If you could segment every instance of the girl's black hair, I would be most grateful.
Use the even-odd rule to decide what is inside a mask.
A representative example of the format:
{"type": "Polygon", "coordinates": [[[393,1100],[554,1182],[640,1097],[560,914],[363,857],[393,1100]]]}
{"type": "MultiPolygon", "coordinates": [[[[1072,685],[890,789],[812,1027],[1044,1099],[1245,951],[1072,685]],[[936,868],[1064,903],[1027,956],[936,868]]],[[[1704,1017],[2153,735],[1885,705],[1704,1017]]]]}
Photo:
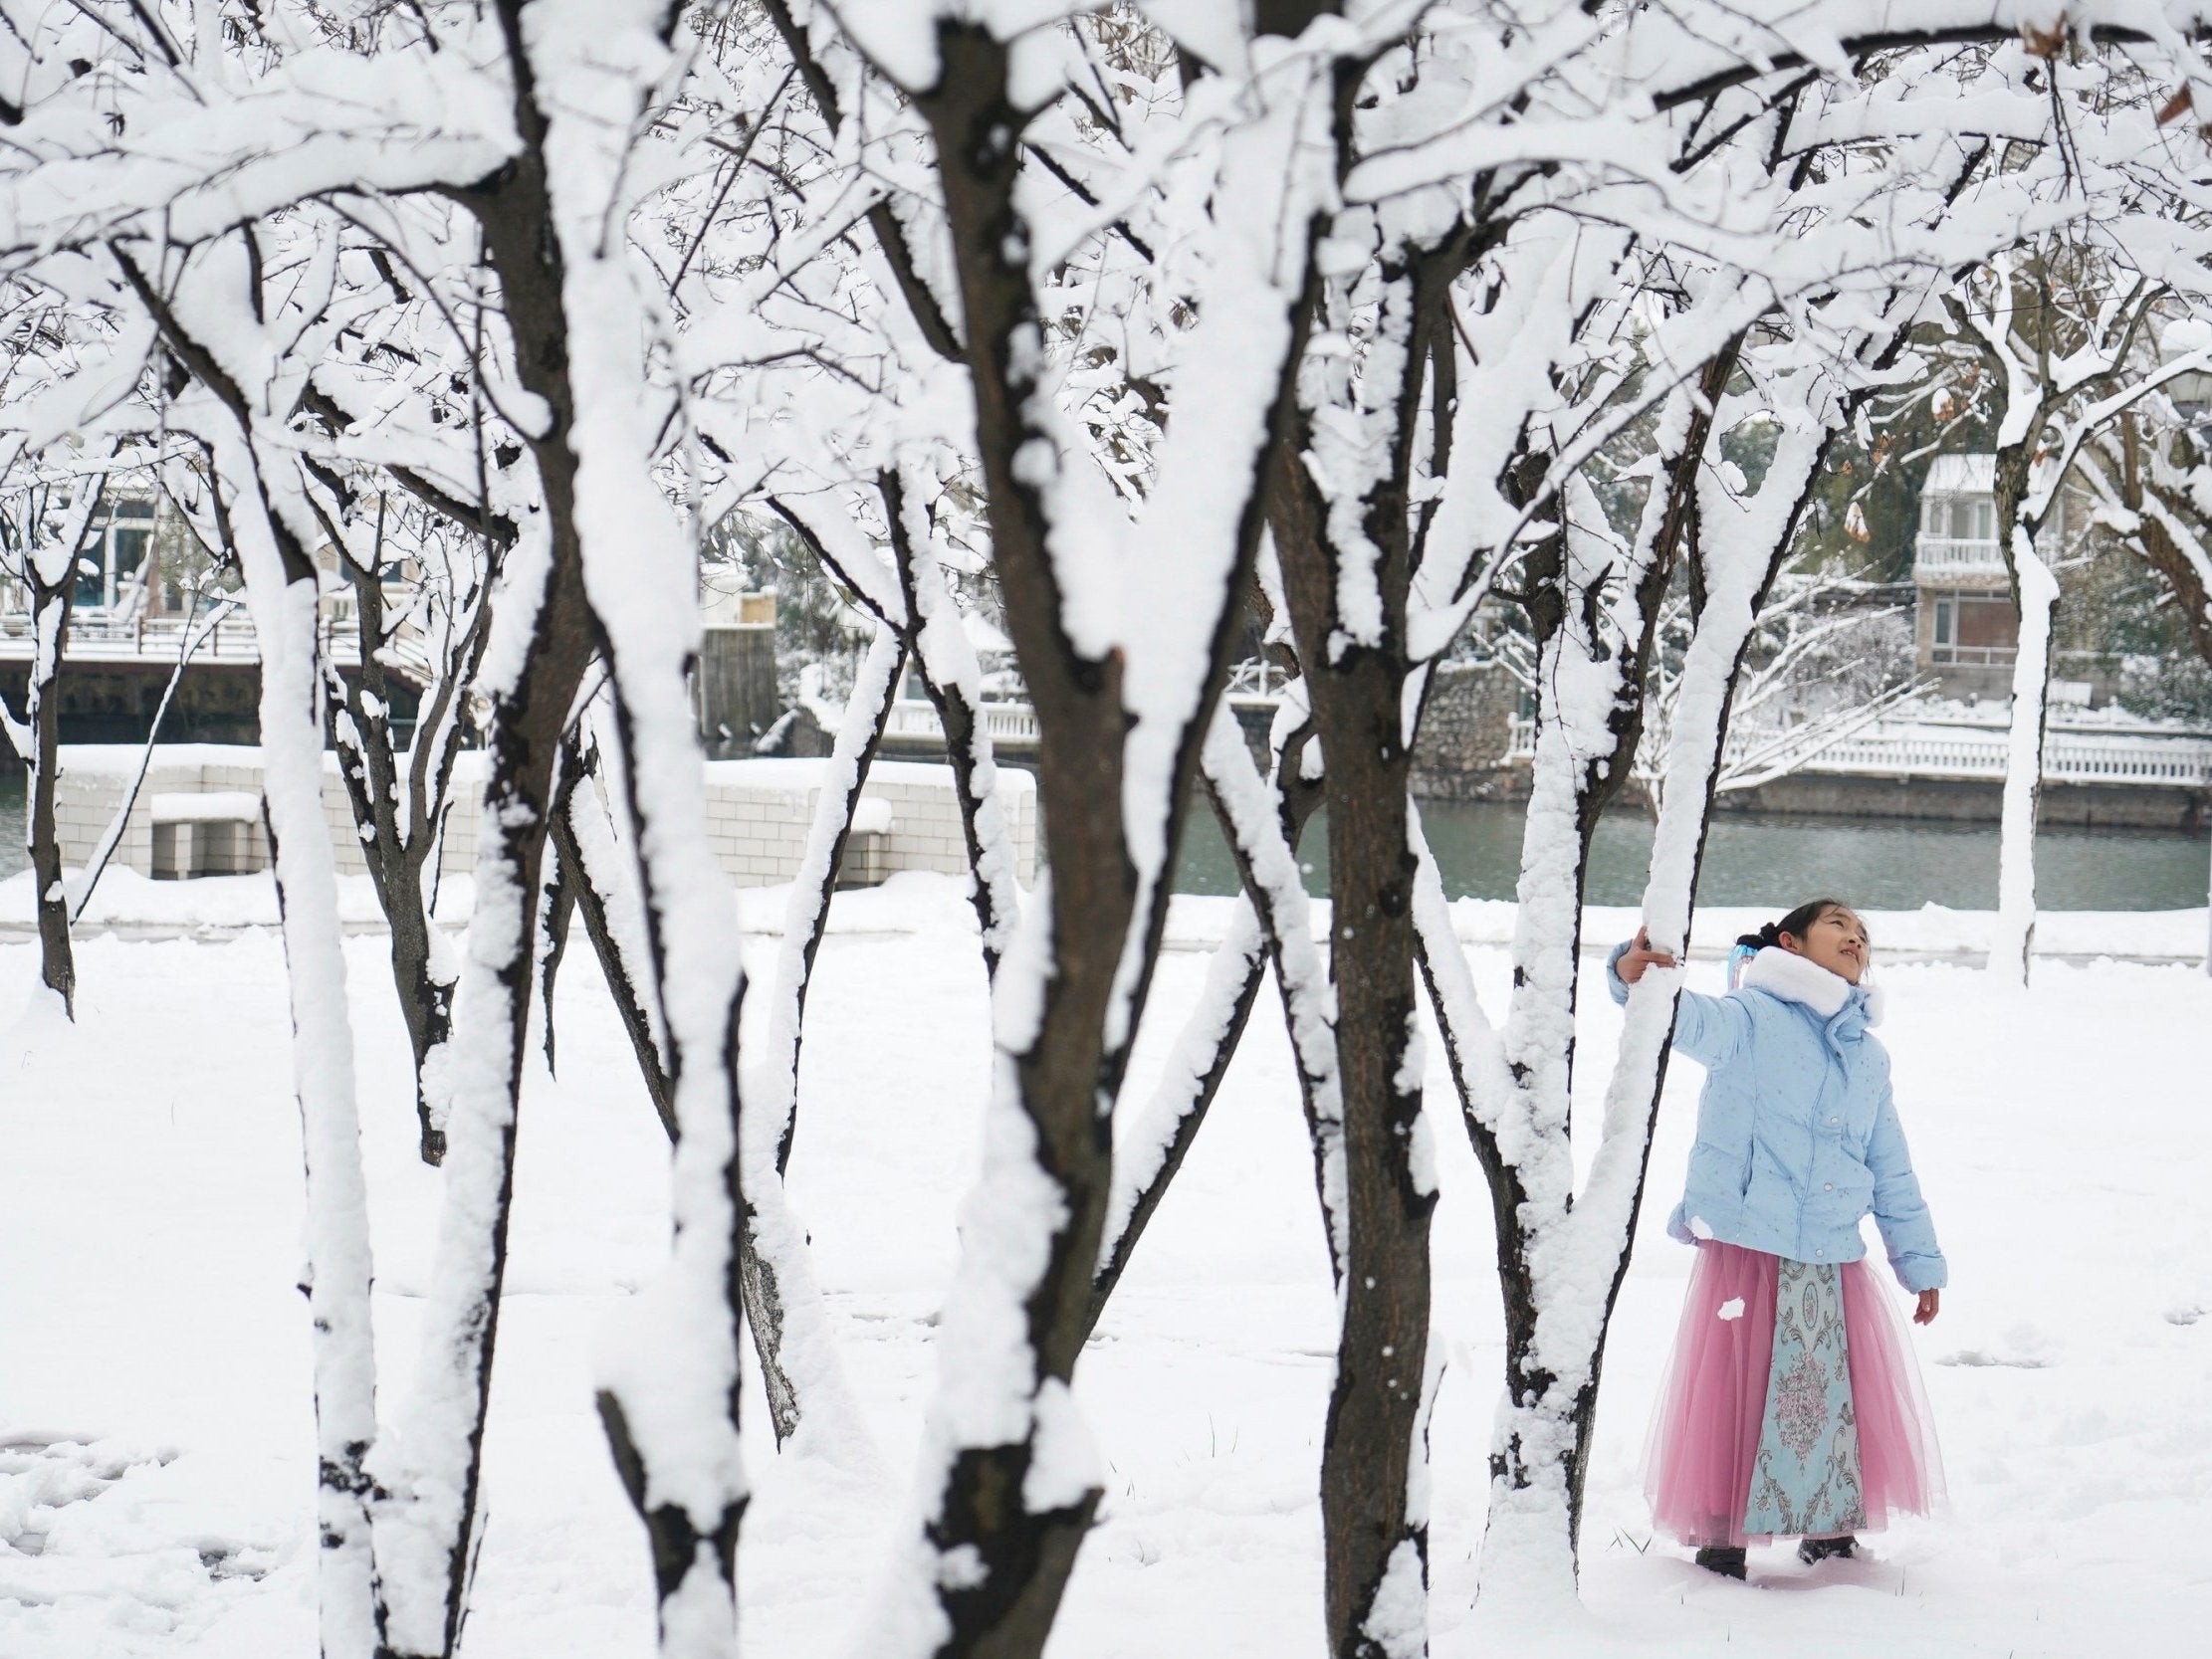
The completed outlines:
{"type": "Polygon", "coordinates": [[[1841,901],[1831,898],[1817,898],[1801,905],[1776,922],[1767,924],[1756,932],[1739,936],[1738,944],[1753,948],[1778,947],[1783,933],[1803,939],[1808,930],[1831,910],[1848,908],[1841,901]]]}

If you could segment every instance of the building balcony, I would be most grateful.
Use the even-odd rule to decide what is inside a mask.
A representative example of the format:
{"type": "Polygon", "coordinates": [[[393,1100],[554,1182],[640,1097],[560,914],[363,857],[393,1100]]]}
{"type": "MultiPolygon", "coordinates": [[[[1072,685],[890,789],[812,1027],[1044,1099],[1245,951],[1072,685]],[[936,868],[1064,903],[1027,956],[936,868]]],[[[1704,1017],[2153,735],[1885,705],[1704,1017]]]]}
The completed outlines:
{"type": "Polygon", "coordinates": [[[1959,583],[2001,585],[2009,583],[2009,575],[1999,542],[1994,538],[1967,538],[1935,535],[1923,532],[1914,537],[1913,579],[1921,585],[1959,583]]]}
{"type": "Polygon", "coordinates": [[[1957,666],[2009,667],[2017,661],[2017,644],[1964,645],[1940,643],[1929,648],[1929,662],[1938,667],[1957,666]]]}

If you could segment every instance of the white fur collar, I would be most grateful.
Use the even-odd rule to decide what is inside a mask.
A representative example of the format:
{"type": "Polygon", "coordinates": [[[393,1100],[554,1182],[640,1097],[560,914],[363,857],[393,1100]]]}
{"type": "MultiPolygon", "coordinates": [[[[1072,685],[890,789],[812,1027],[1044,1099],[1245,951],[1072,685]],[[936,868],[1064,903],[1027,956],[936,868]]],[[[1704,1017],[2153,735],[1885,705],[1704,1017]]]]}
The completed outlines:
{"type": "MultiPolygon", "coordinates": [[[[1801,955],[1777,946],[1759,948],[1744,971],[1742,984],[1806,1006],[1825,1019],[1832,1019],[1845,1008],[1855,987],[1843,977],[1801,955]]],[[[1879,987],[1863,982],[1867,1024],[1880,1025],[1884,1000],[1879,987]]]]}

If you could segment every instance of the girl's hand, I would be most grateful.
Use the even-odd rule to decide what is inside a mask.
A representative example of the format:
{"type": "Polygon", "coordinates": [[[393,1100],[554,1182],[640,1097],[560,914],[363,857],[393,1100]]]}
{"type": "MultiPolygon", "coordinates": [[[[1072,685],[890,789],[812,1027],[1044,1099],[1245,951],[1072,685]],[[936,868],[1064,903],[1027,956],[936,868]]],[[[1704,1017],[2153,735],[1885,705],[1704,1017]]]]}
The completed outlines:
{"type": "Polygon", "coordinates": [[[1913,1317],[1913,1322],[1918,1325],[1927,1325],[1933,1322],[1938,1314],[1940,1302],[1940,1291],[1930,1289],[1918,1293],[1917,1305],[1913,1317]]]}
{"type": "Polygon", "coordinates": [[[1640,929],[1634,944],[1618,961],[1616,969],[1624,983],[1634,985],[1640,981],[1648,967],[1655,966],[1669,968],[1676,965],[1676,958],[1669,952],[1652,948],[1647,931],[1640,929]]]}

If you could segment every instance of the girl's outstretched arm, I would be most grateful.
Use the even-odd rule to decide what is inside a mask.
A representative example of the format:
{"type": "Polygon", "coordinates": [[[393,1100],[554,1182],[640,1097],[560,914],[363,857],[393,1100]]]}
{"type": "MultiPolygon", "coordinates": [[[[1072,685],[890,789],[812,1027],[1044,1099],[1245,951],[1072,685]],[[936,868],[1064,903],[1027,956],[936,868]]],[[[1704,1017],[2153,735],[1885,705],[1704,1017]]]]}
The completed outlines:
{"type": "MultiPolygon", "coordinates": [[[[1749,1013],[1736,998],[1717,998],[1684,989],[1679,993],[1673,1047],[1710,1069],[1726,1063],[1745,1047],[1750,1033],[1749,1013]]],[[[1672,968],[1677,960],[1670,952],[1652,948],[1647,932],[1641,930],[1635,939],[1617,946],[1608,958],[1608,987],[1616,1003],[1626,1005],[1630,985],[1640,981],[1649,967],[1672,968]]]]}

